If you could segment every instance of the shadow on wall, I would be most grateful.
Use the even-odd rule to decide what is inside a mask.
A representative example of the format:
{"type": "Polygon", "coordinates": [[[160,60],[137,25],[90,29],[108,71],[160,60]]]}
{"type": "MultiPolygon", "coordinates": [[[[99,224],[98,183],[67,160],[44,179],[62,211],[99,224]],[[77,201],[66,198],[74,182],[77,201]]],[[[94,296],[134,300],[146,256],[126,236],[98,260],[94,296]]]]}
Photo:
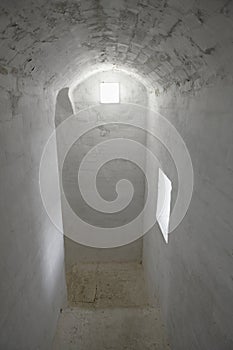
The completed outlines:
{"type": "MultiPolygon", "coordinates": [[[[79,166],[85,154],[93,147],[97,144],[105,140],[120,137],[126,137],[146,145],[146,133],[143,131],[134,127],[122,125],[112,125],[108,127],[98,127],[84,135],[76,142],[72,146],[67,155],[63,168],[59,163],[60,173],[62,176],[62,183],[65,195],[73,211],[79,215],[83,220],[94,225],[104,227],[115,227],[123,225],[130,221],[140,213],[144,206],[145,188],[145,179],[142,170],[136,165],[128,160],[120,159],[116,159],[105,164],[99,171],[96,181],[97,188],[101,196],[106,200],[113,201],[116,196],[115,185],[121,179],[126,178],[134,185],[134,198],[126,209],[118,213],[108,214],[98,212],[87,205],[83,199],[79,191],[77,178],[79,166]]],[[[120,103],[134,103],[146,107],[148,104],[148,92],[144,85],[127,74],[119,71],[116,72],[110,71],[93,74],[70,91],[68,87],[60,90],[57,96],[55,118],[56,127],[73,113],[73,106],[76,113],[93,105],[100,104],[100,82],[120,82],[120,103]]],[[[65,236],[65,249],[66,269],[70,270],[71,266],[81,261],[91,262],[102,261],[141,261],[142,257],[142,239],[121,247],[107,249],[95,248],[84,246],[73,241],[65,236]]],[[[108,105],[109,111],[109,119],[102,122],[112,121],[111,115],[114,115],[114,104],[108,105]]],[[[67,227],[66,215],[63,210],[63,224],[65,235],[67,227]]],[[[62,140],[57,139],[58,158],[59,160],[59,144],[62,140]]]]}

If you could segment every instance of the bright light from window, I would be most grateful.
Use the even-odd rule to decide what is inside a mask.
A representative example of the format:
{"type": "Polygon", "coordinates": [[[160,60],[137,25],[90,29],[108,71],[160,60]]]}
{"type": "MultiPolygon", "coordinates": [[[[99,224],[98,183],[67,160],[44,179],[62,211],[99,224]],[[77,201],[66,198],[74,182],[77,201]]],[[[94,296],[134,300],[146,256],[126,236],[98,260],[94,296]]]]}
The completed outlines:
{"type": "Polygon", "coordinates": [[[119,103],[119,83],[100,83],[100,102],[103,103],[119,103]]]}
{"type": "Polygon", "coordinates": [[[166,243],[168,243],[168,239],[169,223],[170,216],[171,196],[172,184],[170,180],[160,168],[159,170],[158,191],[157,210],[156,217],[160,228],[166,243]]]}

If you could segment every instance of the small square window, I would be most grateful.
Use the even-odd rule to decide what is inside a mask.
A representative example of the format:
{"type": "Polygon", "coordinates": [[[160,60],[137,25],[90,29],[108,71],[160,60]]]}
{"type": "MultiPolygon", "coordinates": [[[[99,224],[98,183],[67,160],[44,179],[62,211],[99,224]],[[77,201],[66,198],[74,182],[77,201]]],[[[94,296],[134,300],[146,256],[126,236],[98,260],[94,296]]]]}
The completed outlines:
{"type": "Polygon", "coordinates": [[[100,102],[103,103],[119,103],[119,83],[100,83],[100,102]]]}

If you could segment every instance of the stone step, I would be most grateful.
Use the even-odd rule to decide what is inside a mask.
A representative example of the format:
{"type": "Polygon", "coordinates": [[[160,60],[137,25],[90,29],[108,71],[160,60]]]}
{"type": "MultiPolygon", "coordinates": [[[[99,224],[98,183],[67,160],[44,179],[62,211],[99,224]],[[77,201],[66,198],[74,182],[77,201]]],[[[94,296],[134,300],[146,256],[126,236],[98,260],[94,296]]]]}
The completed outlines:
{"type": "Polygon", "coordinates": [[[127,307],[144,306],[149,304],[143,273],[142,265],[138,263],[102,263],[98,264],[83,264],[73,267],[71,271],[67,275],[68,303],[70,307],[80,306],[100,308],[111,307],[127,307]]]}
{"type": "Polygon", "coordinates": [[[74,266],[67,276],[68,298],[69,307],[62,312],[60,316],[52,350],[147,350],[168,350],[169,348],[166,339],[164,329],[160,316],[159,308],[150,306],[146,290],[142,265],[138,263],[94,263],[74,266]]]}
{"type": "Polygon", "coordinates": [[[54,341],[52,350],[170,350],[165,334],[165,330],[160,319],[159,311],[155,308],[151,307],[145,307],[90,309],[80,307],[76,308],[68,308],[62,312],[58,324],[57,332],[54,341]]]}

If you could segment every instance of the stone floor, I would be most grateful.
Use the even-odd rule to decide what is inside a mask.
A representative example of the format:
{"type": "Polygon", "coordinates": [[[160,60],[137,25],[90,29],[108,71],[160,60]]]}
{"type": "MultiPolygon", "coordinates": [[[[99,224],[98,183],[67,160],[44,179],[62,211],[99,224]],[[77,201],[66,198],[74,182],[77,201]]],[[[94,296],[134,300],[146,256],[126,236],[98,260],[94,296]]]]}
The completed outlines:
{"type": "Polygon", "coordinates": [[[149,305],[143,277],[143,272],[142,265],[135,263],[118,263],[112,264],[86,264],[74,267],[72,271],[67,275],[68,295],[69,307],[61,312],[52,350],[166,350],[170,350],[166,340],[164,327],[161,321],[160,316],[159,309],[149,305]]]}

